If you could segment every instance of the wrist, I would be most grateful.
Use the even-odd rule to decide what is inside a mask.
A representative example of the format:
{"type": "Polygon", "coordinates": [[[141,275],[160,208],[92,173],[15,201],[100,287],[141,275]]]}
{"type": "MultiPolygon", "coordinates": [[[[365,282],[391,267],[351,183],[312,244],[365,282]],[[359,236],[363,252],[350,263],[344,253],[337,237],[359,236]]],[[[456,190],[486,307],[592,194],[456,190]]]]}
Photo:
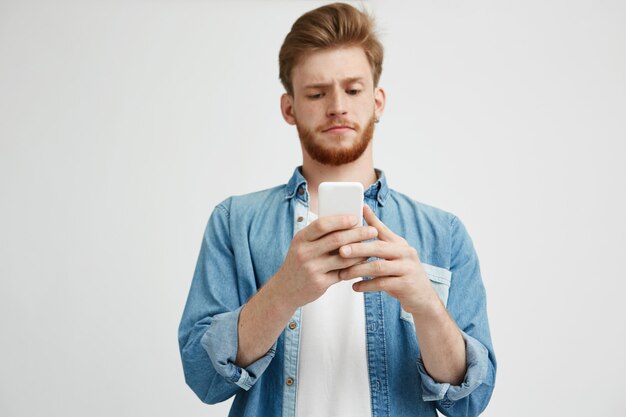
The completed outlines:
{"type": "Polygon", "coordinates": [[[410,313],[411,313],[415,321],[422,321],[426,320],[431,321],[435,321],[440,318],[448,315],[447,311],[445,307],[439,298],[435,293],[434,295],[425,300],[410,310],[405,310],[410,313]]]}
{"type": "Polygon", "coordinates": [[[280,270],[273,278],[269,280],[265,287],[268,293],[269,300],[274,307],[282,315],[291,317],[300,306],[294,301],[295,299],[294,295],[289,292],[289,283],[285,281],[280,270]]]}

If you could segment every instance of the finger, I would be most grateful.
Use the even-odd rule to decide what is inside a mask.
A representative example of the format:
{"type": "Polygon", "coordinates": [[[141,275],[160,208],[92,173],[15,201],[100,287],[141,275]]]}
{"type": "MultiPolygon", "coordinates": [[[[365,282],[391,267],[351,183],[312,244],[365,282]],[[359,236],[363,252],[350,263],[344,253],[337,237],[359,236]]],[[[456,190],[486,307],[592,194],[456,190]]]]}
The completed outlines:
{"type": "Polygon", "coordinates": [[[378,219],[370,207],[365,203],[363,206],[363,211],[364,217],[368,225],[375,227],[378,231],[378,238],[385,241],[394,242],[398,242],[401,238],[394,233],[385,225],[378,219]]]}
{"type": "Polygon", "coordinates": [[[362,227],[358,227],[346,230],[337,231],[329,234],[310,244],[314,245],[313,254],[316,256],[326,253],[332,252],[336,255],[338,254],[337,250],[346,245],[375,238],[378,232],[377,229],[370,226],[366,226],[362,227]]]}
{"type": "Polygon", "coordinates": [[[380,277],[378,278],[356,282],[352,286],[353,290],[357,292],[364,292],[379,291],[392,292],[397,289],[398,282],[396,277],[380,277]]]}
{"type": "Polygon", "coordinates": [[[367,261],[367,258],[358,258],[344,259],[340,257],[336,256],[330,256],[320,261],[322,263],[321,270],[328,272],[335,271],[338,273],[346,268],[349,268],[360,263],[367,261]]]}
{"type": "Polygon", "coordinates": [[[400,276],[404,275],[407,271],[402,262],[383,260],[385,259],[378,259],[372,261],[351,266],[351,267],[343,269],[340,273],[340,279],[347,280],[359,277],[369,277],[400,276]]]}
{"type": "Polygon", "coordinates": [[[404,247],[392,243],[379,240],[354,243],[345,245],[340,248],[339,253],[341,256],[346,258],[353,257],[374,257],[388,259],[388,260],[401,258],[404,252],[404,247]]]}
{"type": "Polygon", "coordinates": [[[318,219],[314,221],[300,232],[302,238],[306,241],[313,241],[317,240],[323,236],[338,230],[343,230],[352,228],[357,224],[358,220],[357,216],[339,215],[334,216],[329,216],[318,219]]]}

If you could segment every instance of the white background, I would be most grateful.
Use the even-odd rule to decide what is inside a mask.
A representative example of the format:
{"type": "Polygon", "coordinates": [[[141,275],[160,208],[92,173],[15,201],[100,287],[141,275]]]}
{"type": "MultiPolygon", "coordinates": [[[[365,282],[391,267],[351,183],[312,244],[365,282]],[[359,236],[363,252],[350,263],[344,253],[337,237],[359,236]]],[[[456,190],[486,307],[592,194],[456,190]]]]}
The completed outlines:
{"type": "MultiPolygon", "coordinates": [[[[214,206],[224,198],[284,183],[301,160],[296,130],[284,123],[279,113],[278,49],[295,18],[322,3],[314,1],[0,1],[0,416],[227,416],[228,404],[204,406],[185,385],[178,353],[177,330],[206,222],[214,206]]],[[[624,389],[626,202],[626,1],[479,1],[376,1],[366,4],[376,14],[386,51],[382,83],[389,101],[375,138],[375,166],[384,169],[393,188],[458,215],[466,224],[480,256],[499,367],[496,390],[485,416],[626,416],[624,389]]]]}

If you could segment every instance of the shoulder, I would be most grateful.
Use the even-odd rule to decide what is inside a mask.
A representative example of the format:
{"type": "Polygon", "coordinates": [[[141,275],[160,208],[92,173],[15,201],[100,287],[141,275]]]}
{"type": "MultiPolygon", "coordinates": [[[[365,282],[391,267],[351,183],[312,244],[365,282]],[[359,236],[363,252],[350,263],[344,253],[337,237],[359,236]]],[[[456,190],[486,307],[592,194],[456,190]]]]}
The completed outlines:
{"type": "Polygon", "coordinates": [[[232,214],[242,214],[255,212],[261,209],[268,208],[285,200],[285,184],[245,194],[230,196],[217,205],[216,209],[223,211],[229,216],[232,214]]]}
{"type": "Polygon", "coordinates": [[[258,231],[259,227],[274,227],[277,223],[277,217],[284,213],[289,202],[285,197],[285,185],[274,187],[250,193],[230,196],[215,206],[210,216],[207,228],[207,233],[229,235],[231,239],[241,239],[253,230],[258,231]]]}
{"type": "Polygon", "coordinates": [[[407,195],[396,190],[390,189],[388,204],[391,210],[398,210],[397,214],[402,216],[403,218],[410,217],[415,219],[419,222],[423,222],[449,230],[452,224],[458,220],[456,216],[450,212],[434,206],[416,200],[407,195]]]}

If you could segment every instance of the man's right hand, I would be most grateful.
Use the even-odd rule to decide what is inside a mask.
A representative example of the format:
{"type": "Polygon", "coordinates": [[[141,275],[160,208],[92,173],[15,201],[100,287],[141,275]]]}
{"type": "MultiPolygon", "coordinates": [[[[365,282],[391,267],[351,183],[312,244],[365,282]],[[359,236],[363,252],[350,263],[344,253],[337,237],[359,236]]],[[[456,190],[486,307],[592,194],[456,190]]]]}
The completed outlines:
{"type": "Polygon", "coordinates": [[[357,218],[353,216],[338,215],[320,218],[316,220],[295,235],[283,264],[274,277],[285,297],[284,299],[294,310],[317,299],[323,295],[330,286],[340,281],[338,274],[340,270],[365,261],[368,258],[345,259],[338,254],[338,249],[345,245],[375,238],[378,232],[376,228],[368,226],[356,226],[357,218]]]}
{"type": "Polygon", "coordinates": [[[345,245],[375,238],[378,232],[375,228],[367,226],[356,226],[357,218],[353,216],[326,216],[313,222],[294,236],[286,258],[279,270],[244,306],[240,313],[238,325],[238,348],[236,362],[240,367],[246,367],[264,355],[277,339],[296,309],[317,299],[332,285],[339,282],[339,271],[366,260],[368,258],[341,258],[338,249],[345,245]]]}

